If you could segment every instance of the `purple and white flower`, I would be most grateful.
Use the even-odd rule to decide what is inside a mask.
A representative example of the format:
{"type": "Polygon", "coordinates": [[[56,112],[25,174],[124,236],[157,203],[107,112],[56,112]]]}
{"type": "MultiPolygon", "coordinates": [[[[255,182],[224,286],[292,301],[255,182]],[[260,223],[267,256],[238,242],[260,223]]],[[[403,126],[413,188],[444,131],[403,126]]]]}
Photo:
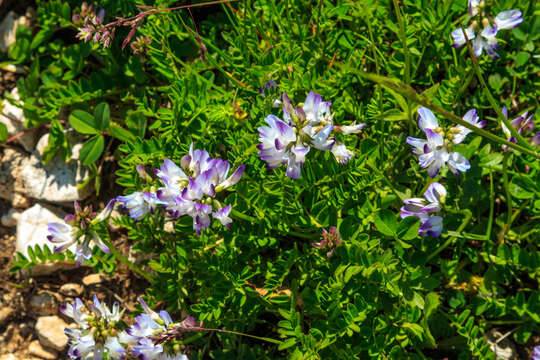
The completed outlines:
{"type": "Polygon", "coordinates": [[[116,203],[116,198],[114,198],[109,201],[105,207],[96,217],[94,221],[96,222],[100,222],[104,221],[109,218],[113,210],[116,203]]]}
{"type": "MultiPolygon", "coordinates": [[[[428,109],[421,106],[418,110],[419,117],[418,122],[419,127],[423,130],[427,138],[426,140],[412,137],[407,137],[407,143],[413,147],[412,152],[419,157],[419,161],[421,169],[426,168],[429,176],[433,178],[439,173],[440,169],[447,166],[454,175],[459,175],[459,172],[466,172],[470,167],[468,160],[459,153],[452,150],[452,144],[460,144],[471,131],[463,126],[459,125],[452,127],[446,132],[441,128],[434,114],[428,109]]],[[[472,109],[462,118],[466,121],[480,128],[485,126],[485,121],[480,121],[476,113],[476,109],[472,109]]]]}
{"type": "Polygon", "coordinates": [[[128,210],[131,218],[135,220],[140,220],[144,218],[148,213],[154,213],[156,208],[159,204],[163,205],[167,203],[158,198],[156,194],[148,192],[143,193],[139,192],[135,192],[131,194],[124,196],[118,196],[117,201],[123,204],[123,207],[128,210]]]}
{"type": "Polygon", "coordinates": [[[439,216],[433,216],[430,214],[439,212],[446,199],[447,192],[444,186],[434,181],[428,188],[424,194],[424,198],[413,198],[405,200],[402,209],[401,207],[400,217],[405,218],[409,216],[414,216],[419,218],[422,224],[419,230],[419,236],[431,236],[438,237],[442,233],[443,225],[443,219],[439,216]]]}
{"type": "Polygon", "coordinates": [[[126,354],[126,350],[120,343],[117,337],[114,335],[122,314],[117,303],[110,309],[94,295],[93,303],[90,307],[92,314],[89,314],[83,311],[83,305],[80,299],[76,298],[74,303],[65,305],[59,309],[65,315],[72,318],[79,325],[78,329],[65,328],[65,332],[68,338],[68,346],[69,344],[68,356],[72,359],[102,359],[106,356],[109,359],[121,359],[126,354]]]}
{"type": "MultiPolygon", "coordinates": [[[[526,111],[514,119],[510,121],[511,126],[516,130],[519,135],[524,136],[530,135],[534,131],[535,125],[533,118],[535,114],[534,113],[528,114],[530,112],[526,111]]],[[[504,123],[501,123],[502,129],[509,142],[517,143],[517,140],[511,133],[504,123]]],[[[540,132],[529,139],[529,143],[534,146],[540,145],[540,132]]],[[[508,119],[508,111],[505,105],[501,110],[504,116],[508,119]]],[[[503,150],[508,150],[509,148],[505,145],[503,145],[503,150]]]]}
{"type": "MultiPolygon", "coordinates": [[[[259,135],[259,140],[260,144],[256,146],[259,150],[258,154],[261,159],[267,162],[267,168],[273,169],[282,164],[288,164],[286,168],[293,168],[292,164],[296,162],[295,156],[292,152],[292,149],[295,145],[297,138],[293,127],[281,120],[274,115],[269,115],[264,119],[269,126],[258,127],[259,135]]],[[[295,173],[289,173],[288,171],[287,176],[294,178],[295,173]]],[[[295,167],[301,167],[302,164],[299,164],[295,167]]]]}
{"type": "Polygon", "coordinates": [[[231,205],[228,205],[224,207],[213,213],[212,216],[216,219],[220,221],[223,226],[225,226],[228,230],[230,227],[229,223],[232,223],[232,219],[228,216],[231,210],[231,205]]]}
{"type": "MultiPolygon", "coordinates": [[[[451,36],[453,37],[454,41],[455,42],[451,45],[455,48],[458,48],[466,44],[466,38],[463,32],[462,28],[459,28],[452,31],[451,36]]],[[[473,28],[471,27],[470,27],[465,29],[466,35],[470,42],[471,41],[476,37],[476,35],[473,28]]]]}
{"type": "MultiPolygon", "coordinates": [[[[458,125],[451,128],[449,136],[454,144],[458,144],[462,143],[466,136],[473,131],[462,125],[458,125]]],[[[486,120],[481,120],[477,114],[476,109],[471,109],[463,116],[463,120],[479,128],[483,128],[486,124],[486,120]]]]}
{"type": "Polygon", "coordinates": [[[83,260],[88,260],[92,255],[91,246],[91,242],[98,246],[104,253],[110,253],[109,249],[97,234],[93,231],[89,231],[85,232],[70,225],[65,223],[59,223],[53,222],[48,224],[48,232],[47,239],[51,242],[58,245],[52,250],[56,253],[64,251],[76,244],[74,251],[76,264],[80,264],[83,260]]]}
{"type": "Polygon", "coordinates": [[[419,235],[423,237],[428,236],[437,237],[441,235],[443,228],[443,218],[440,216],[432,216],[427,218],[424,222],[421,218],[422,224],[419,229],[419,235]]]}
{"type": "MultiPolygon", "coordinates": [[[[193,218],[193,227],[196,233],[200,234],[202,230],[209,227],[211,223],[211,217],[218,219],[228,229],[232,221],[228,216],[231,206],[222,206],[214,199],[217,194],[235,185],[242,177],[245,171],[245,165],[241,165],[229,175],[230,169],[230,162],[217,158],[211,158],[208,152],[204,150],[195,149],[192,143],[188,154],[182,158],[179,166],[167,158],[159,169],[155,169],[155,173],[166,187],[159,188],[153,200],[155,205],[162,205],[171,217],[175,219],[187,215],[193,218]]],[[[138,210],[135,214],[148,212],[145,203],[133,198],[133,211],[138,210]]]]}
{"type": "Polygon", "coordinates": [[[176,328],[181,328],[184,323],[174,323],[169,314],[163,310],[157,313],[149,308],[142,298],[138,298],[145,312],[135,318],[135,323],[125,331],[132,338],[128,339],[132,345],[135,341],[135,345],[131,347],[131,351],[142,359],[149,360],[174,359],[182,359],[187,360],[186,356],[182,354],[169,354],[166,350],[162,343],[161,338],[167,339],[171,333],[174,333],[176,328]]]}
{"type": "Polygon", "coordinates": [[[540,360],[540,344],[539,346],[535,346],[533,350],[534,350],[532,360],[540,360]]]}
{"type": "Polygon", "coordinates": [[[468,6],[470,18],[474,18],[480,14],[481,21],[475,19],[467,29],[459,28],[454,30],[451,34],[454,40],[453,47],[458,48],[466,44],[466,40],[464,30],[469,41],[471,41],[473,50],[476,56],[480,56],[485,49],[486,53],[493,59],[500,57],[496,51],[498,47],[498,43],[496,37],[498,31],[511,29],[519,25],[523,20],[521,11],[517,10],[508,10],[500,12],[495,18],[490,18],[485,14],[483,1],[473,0],[469,0],[468,6]],[[482,30],[479,29],[479,23],[482,23],[482,30]]]}
{"type": "Polygon", "coordinates": [[[302,106],[294,108],[286,93],[283,93],[283,121],[274,115],[269,115],[265,119],[268,126],[258,127],[259,135],[258,156],[267,163],[267,168],[272,169],[286,163],[286,176],[295,179],[300,176],[302,166],[305,161],[305,157],[312,147],[318,150],[324,151],[331,150],[338,162],[345,165],[354,154],[343,145],[333,134],[338,133],[345,135],[358,133],[364,128],[366,124],[354,124],[343,126],[334,125],[331,110],[331,102],[324,101],[320,95],[312,91],[307,96],[302,106]]]}

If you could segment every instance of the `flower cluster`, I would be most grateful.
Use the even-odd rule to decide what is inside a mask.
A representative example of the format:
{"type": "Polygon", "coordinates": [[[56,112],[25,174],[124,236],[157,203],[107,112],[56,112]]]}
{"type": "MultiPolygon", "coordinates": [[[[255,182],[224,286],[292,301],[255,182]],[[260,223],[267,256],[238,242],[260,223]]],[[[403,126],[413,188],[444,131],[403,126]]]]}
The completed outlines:
{"type": "Polygon", "coordinates": [[[341,246],[342,241],[338,230],[335,226],[331,226],[328,230],[324,229],[322,230],[322,234],[321,241],[317,243],[312,243],[312,246],[316,247],[322,250],[329,250],[326,255],[329,257],[332,255],[337,247],[341,246]]]}
{"type": "Polygon", "coordinates": [[[71,359],[127,359],[135,358],[145,360],[188,360],[187,356],[178,352],[174,345],[174,338],[182,332],[197,330],[194,319],[190,317],[179,323],[174,323],[167,311],[162,311],[158,314],[153,311],[140,299],[145,312],[135,318],[135,323],[125,330],[121,319],[122,315],[118,303],[114,303],[111,310],[94,295],[94,300],[90,307],[91,313],[83,312],[83,305],[81,300],[77,298],[72,304],[63,305],[60,310],[65,315],[73,319],[79,328],[66,328],[65,332],[69,340],[69,347],[68,354],[71,359]]]}
{"type": "Polygon", "coordinates": [[[464,29],[460,28],[454,30],[451,34],[454,40],[453,47],[458,48],[464,45],[467,41],[466,36],[472,43],[473,50],[476,56],[480,56],[485,48],[487,54],[493,59],[499,57],[496,51],[498,47],[498,43],[496,37],[498,30],[504,30],[511,29],[519,25],[523,20],[521,11],[517,10],[508,10],[500,12],[495,18],[490,18],[486,15],[484,0],[469,0],[468,4],[470,19],[475,19],[468,28],[464,29]],[[479,22],[481,22],[482,29],[480,30],[479,22]],[[481,17],[480,21],[474,18],[481,17]]]}
{"type": "MultiPolygon", "coordinates": [[[[419,127],[426,134],[427,140],[411,137],[407,137],[407,143],[413,146],[412,152],[419,157],[420,165],[422,169],[427,168],[428,175],[433,178],[439,173],[441,167],[445,167],[447,165],[454,175],[458,175],[459,171],[463,172],[467,171],[470,167],[468,160],[459,153],[452,150],[452,145],[456,145],[461,143],[471,131],[467,128],[461,125],[453,126],[446,130],[440,127],[437,120],[432,112],[428,108],[420,107],[418,110],[419,117],[418,122],[419,127]]],[[[463,120],[479,128],[485,127],[485,120],[481,122],[474,108],[467,112],[463,118],[463,120]]]]}
{"type": "Polygon", "coordinates": [[[148,46],[149,45],[151,41],[149,37],[147,36],[138,36],[135,40],[130,43],[130,46],[133,52],[133,54],[139,54],[141,59],[143,59],[145,54],[147,54],[149,49],[148,46]]]}
{"type": "Polygon", "coordinates": [[[112,198],[100,214],[96,215],[92,210],[92,205],[87,206],[83,209],[77,201],[74,202],[75,213],[66,215],[63,223],[54,222],[48,223],[48,232],[47,239],[56,245],[54,248],[55,253],[63,251],[76,244],[75,252],[75,259],[78,265],[84,260],[88,260],[92,255],[91,243],[96,244],[104,253],[109,253],[109,249],[98,235],[95,229],[96,224],[103,221],[109,217],[113,209],[116,200],[112,198]]]}
{"type": "MultiPolygon", "coordinates": [[[[527,110],[524,113],[514,119],[510,122],[511,126],[517,131],[519,135],[526,136],[532,133],[534,130],[535,125],[533,120],[534,113],[529,114],[527,110]]],[[[512,137],[510,130],[502,122],[502,129],[504,133],[507,137],[510,142],[516,143],[517,141],[513,135],[512,137]]],[[[540,132],[538,132],[529,139],[529,143],[534,146],[540,146],[540,132]]],[[[503,115],[508,119],[508,112],[506,106],[503,106],[502,111],[503,115]]],[[[508,146],[503,145],[504,150],[508,150],[508,146]]]]}
{"type": "Polygon", "coordinates": [[[72,15],[72,20],[74,24],[80,27],[77,36],[77,38],[86,42],[92,41],[94,43],[100,43],[105,48],[109,47],[114,36],[114,27],[109,27],[103,24],[105,13],[104,9],[100,9],[96,14],[96,8],[92,5],[89,6],[85,1],[81,6],[81,13],[72,15]]]}
{"type": "Polygon", "coordinates": [[[441,205],[444,204],[447,193],[445,187],[439,183],[435,182],[428,186],[428,188],[424,194],[424,198],[413,198],[405,200],[400,214],[401,218],[405,218],[409,216],[414,216],[419,218],[422,224],[419,230],[420,236],[431,236],[438,237],[442,233],[443,225],[443,218],[440,216],[431,216],[430,214],[438,212],[441,210],[441,205]]]}
{"type": "Polygon", "coordinates": [[[71,359],[103,359],[104,353],[110,358],[120,358],[125,354],[126,350],[120,345],[117,328],[122,314],[117,303],[114,304],[111,310],[95,296],[93,303],[90,307],[91,313],[83,312],[83,306],[82,301],[78,298],[71,304],[63,305],[59,310],[65,315],[71,318],[75,321],[79,328],[76,329],[66,328],[65,332],[69,340],[69,349],[68,354],[71,359]]]}
{"type": "Polygon", "coordinates": [[[242,178],[245,166],[241,165],[229,176],[230,166],[229,162],[218,158],[212,159],[207,151],[193,148],[191,143],[189,153],[181,159],[180,167],[169,159],[165,159],[160,169],[154,169],[155,173],[164,185],[154,192],[135,192],[129,195],[117,197],[117,201],[123,204],[124,208],[128,210],[131,218],[139,221],[148,213],[154,213],[158,205],[166,210],[171,217],[175,219],[187,215],[193,218],[193,227],[196,233],[200,234],[202,230],[209,227],[211,222],[211,216],[219,221],[223,225],[228,228],[232,220],[229,216],[231,205],[224,206],[214,197],[220,192],[234,185],[242,178]]]}
{"type": "Polygon", "coordinates": [[[269,169],[274,169],[282,164],[286,164],[286,175],[291,178],[296,179],[300,176],[302,166],[311,147],[323,151],[330,150],[340,164],[346,164],[353,155],[352,151],[348,150],[345,145],[337,140],[333,134],[340,133],[345,135],[359,132],[366,124],[354,124],[347,126],[337,126],[333,124],[333,115],[330,110],[331,102],[323,101],[321,96],[312,91],[307,96],[303,105],[294,109],[286,93],[282,96],[283,114],[284,121],[272,114],[264,118],[268,126],[258,127],[259,135],[258,156],[266,162],[269,169]]]}

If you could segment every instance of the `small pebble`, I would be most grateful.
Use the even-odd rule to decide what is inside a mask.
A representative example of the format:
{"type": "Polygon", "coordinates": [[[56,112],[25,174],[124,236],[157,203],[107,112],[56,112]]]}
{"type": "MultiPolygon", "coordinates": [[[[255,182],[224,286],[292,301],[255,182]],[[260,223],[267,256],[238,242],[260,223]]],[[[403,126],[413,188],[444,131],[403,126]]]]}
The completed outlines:
{"type": "Polygon", "coordinates": [[[9,307],[4,307],[0,309],[0,326],[1,326],[13,315],[14,311],[15,310],[9,307]]]}
{"type": "Polygon", "coordinates": [[[83,292],[84,289],[82,285],[74,283],[68,283],[64,284],[60,287],[59,292],[62,295],[72,297],[76,297],[80,296],[83,292]]]}
{"type": "Polygon", "coordinates": [[[99,274],[92,274],[85,276],[82,280],[83,284],[86,286],[88,286],[98,284],[102,282],[103,280],[102,276],[99,274]]]}
{"type": "Polygon", "coordinates": [[[53,360],[58,358],[58,352],[55,350],[42,347],[38,340],[35,340],[30,343],[28,350],[30,354],[46,360],[53,360]]]}

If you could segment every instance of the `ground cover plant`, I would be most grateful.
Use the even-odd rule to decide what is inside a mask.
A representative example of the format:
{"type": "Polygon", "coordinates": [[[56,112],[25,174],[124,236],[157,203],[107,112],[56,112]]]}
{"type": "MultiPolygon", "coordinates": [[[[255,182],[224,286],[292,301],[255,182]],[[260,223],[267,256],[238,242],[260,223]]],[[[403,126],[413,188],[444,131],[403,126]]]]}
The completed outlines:
{"type": "Polygon", "coordinates": [[[121,263],[148,281],[148,291],[132,321],[122,321],[122,304],[106,304],[97,298],[88,309],[78,300],[62,309],[79,327],[65,330],[70,339],[70,356],[75,359],[217,359],[234,358],[353,359],[496,358],[498,337],[486,336],[495,331],[517,343],[516,357],[531,358],[540,332],[539,254],[540,222],[540,129],[537,123],[540,20],[537,3],[524,0],[285,1],[269,0],[212,3],[164,1],[103,0],[90,4],[73,1],[37,1],[37,29],[21,28],[5,62],[23,65],[29,72],[17,83],[28,125],[48,127],[50,134],[46,160],[58,153],[70,159],[68,129],[86,138],[79,158],[90,170],[99,193],[101,160],[111,154],[117,163],[116,180],[121,190],[102,210],[93,211],[89,204],[75,204],[75,213],[49,226],[50,248],[35,248],[29,260],[20,254],[13,271],[47,259],[67,258],[93,266],[98,272],[113,272],[121,263]],[[133,251],[148,256],[136,264],[117,251],[106,226],[112,221],[126,230],[133,251]],[[110,218],[115,207],[123,212],[120,218],[110,218]]]}

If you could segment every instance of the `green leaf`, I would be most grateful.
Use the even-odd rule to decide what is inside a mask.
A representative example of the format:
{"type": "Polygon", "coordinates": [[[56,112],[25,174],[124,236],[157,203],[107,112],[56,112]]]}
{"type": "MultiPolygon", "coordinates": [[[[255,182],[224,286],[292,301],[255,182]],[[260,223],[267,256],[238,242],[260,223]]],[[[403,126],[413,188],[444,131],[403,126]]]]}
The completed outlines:
{"type": "Polygon", "coordinates": [[[147,124],[147,119],[142,112],[138,111],[129,114],[126,119],[126,125],[131,132],[136,136],[141,137],[139,138],[144,138],[146,130],[147,124]]]}
{"type": "Polygon", "coordinates": [[[74,129],[78,132],[84,134],[98,134],[99,132],[96,125],[95,120],[93,116],[87,112],[82,110],[75,110],[69,117],[69,122],[74,129]]]}
{"type": "Polygon", "coordinates": [[[84,165],[88,165],[96,161],[101,155],[103,151],[104,147],[104,135],[96,135],[86,142],[83,146],[80,152],[80,158],[83,164],[84,165]]]}
{"type": "Polygon", "coordinates": [[[290,338],[280,344],[278,348],[279,350],[283,350],[289,348],[293,346],[297,343],[297,339],[295,338],[290,338]]]}
{"type": "Polygon", "coordinates": [[[44,28],[39,31],[33,38],[31,42],[30,47],[31,50],[35,50],[40,44],[47,40],[52,36],[53,32],[53,30],[49,28],[44,28]]]}
{"type": "Polygon", "coordinates": [[[7,140],[8,136],[8,131],[6,125],[2,123],[0,123],[0,143],[1,143],[7,140]]]}
{"type": "Polygon", "coordinates": [[[63,3],[62,9],[61,13],[65,20],[67,21],[71,21],[71,9],[69,4],[67,3],[63,3]]]}
{"type": "Polygon", "coordinates": [[[420,219],[414,216],[410,216],[403,219],[399,224],[397,230],[397,235],[400,239],[405,240],[412,240],[418,236],[418,230],[421,224],[420,219]]]}
{"type": "Polygon", "coordinates": [[[133,140],[135,139],[134,135],[117,124],[113,122],[111,122],[109,126],[109,134],[114,137],[124,142],[128,142],[133,140]]]}
{"type": "Polygon", "coordinates": [[[107,103],[103,102],[103,103],[98,104],[94,110],[94,118],[96,127],[100,130],[105,131],[107,130],[109,126],[110,116],[110,111],[109,107],[107,103]]]}
{"type": "Polygon", "coordinates": [[[524,65],[528,62],[530,58],[530,54],[527,52],[521,51],[516,55],[515,60],[517,66],[520,67],[524,65]]]}
{"type": "Polygon", "coordinates": [[[389,210],[385,209],[380,211],[374,215],[374,224],[378,231],[387,236],[395,236],[398,225],[395,214],[389,210]]]}
{"type": "Polygon", "coordinates": [[[510,184],[509,185],[509,190],[512,196],[513,196],[518,199],[529,199],[534,197],[534,193],[525,189],[526,184],[518,179],[514,178],[510,184]]]}
{"type": "Polygon", "coordinates": [[[430,331],[428,321],[431,316],[440,304],[439,295],[433,292],[429,292],[425,297],[424,310],[423,326],[426,337],[426,342],[430,347],[435,348],[436,346],[436,342],[433,336],[430,331]]]}

